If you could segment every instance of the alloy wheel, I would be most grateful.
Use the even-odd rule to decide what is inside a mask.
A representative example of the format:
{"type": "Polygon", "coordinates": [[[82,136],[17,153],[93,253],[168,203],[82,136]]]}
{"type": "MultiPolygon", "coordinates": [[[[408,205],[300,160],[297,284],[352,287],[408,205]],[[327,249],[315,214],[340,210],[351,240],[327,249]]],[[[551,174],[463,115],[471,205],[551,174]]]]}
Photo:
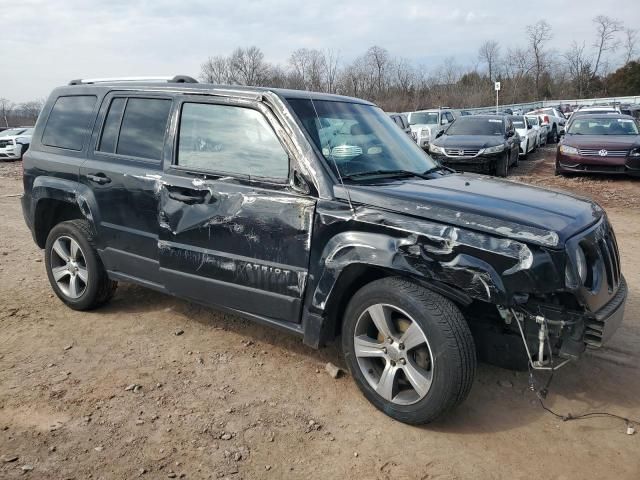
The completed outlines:
{"type": "Polygon", "coordinates": [[[79,299],[85,292],[88,285],[88,273],[85,256],[78,242],[72,238],[67,236],[61,236],[55,240],[52,246],[50,259],[52,275],[58,287],[64,295],[71,299],[79,299]]]}
{"type": "Polygon", "coordinates": [[[418,402],[426,396],[432,386],[434,367],[434,359],[427,337],[418,323],[404,311],[394,306],[386,304],[374,304],[366,309],[357,320],[354,335],[354,353],[361,371],[370,386],[384,399],[396,404],[409,405],[418,402]]]}

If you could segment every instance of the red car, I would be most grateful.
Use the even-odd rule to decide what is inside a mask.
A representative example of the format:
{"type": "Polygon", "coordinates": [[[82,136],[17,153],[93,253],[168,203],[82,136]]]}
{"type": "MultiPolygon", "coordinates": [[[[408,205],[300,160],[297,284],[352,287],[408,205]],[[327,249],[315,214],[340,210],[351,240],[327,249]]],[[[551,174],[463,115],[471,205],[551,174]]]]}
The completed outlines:
{"type": "Polygon", "coordinates": [[[605,114],[600,113],[575,116],[568,125],[564,137],[557,147],[555,174],[586,173],[598,173],[640,175],[640,137],[638,125],[633,117],[620,114],[605,114]]]}

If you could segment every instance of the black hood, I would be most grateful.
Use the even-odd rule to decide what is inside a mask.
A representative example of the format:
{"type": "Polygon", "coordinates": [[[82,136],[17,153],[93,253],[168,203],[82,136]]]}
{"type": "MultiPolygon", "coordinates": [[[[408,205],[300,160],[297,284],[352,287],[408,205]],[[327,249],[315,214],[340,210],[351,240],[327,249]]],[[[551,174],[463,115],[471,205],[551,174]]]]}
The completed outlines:
{"type": "MultiPolygon", "coordinates": [[[[489,233],[495,235],[554,248],[562,248],[566,240],[599,220],[605,214],[598,205],[586,199],[567,194],[495,178],[468,174],[451,174],[437,177],[431,180],[405,179],[365,185],[348,185],[351,200],[355,203],[379,208],[411,216],[489,233]]],[[[341,187],[337,187],[336,196],[347,199],[341,187]]]]}
{"type": "Polygon", "coordinates": [[[433,142],[433,144],[441,147],[450,148],[475,149],[481,149],[503,144],[505,139],[501,136],[495,135],[454,135],[452,136],[444,135],[433,142]]]}

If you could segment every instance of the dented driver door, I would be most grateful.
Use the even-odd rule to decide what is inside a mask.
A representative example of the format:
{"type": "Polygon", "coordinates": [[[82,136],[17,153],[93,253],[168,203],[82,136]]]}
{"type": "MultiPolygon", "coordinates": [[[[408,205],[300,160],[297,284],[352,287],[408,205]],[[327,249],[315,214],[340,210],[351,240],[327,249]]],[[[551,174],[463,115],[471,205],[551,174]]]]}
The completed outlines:
{"type": "Polygon", "coordinates": [[[161,276],[165,287],[174,294],[212,305],[225,307],[281,321],[299,322],[308,269],[311,231],[316,199],[291,189],[289,179],[291,154],[277,136],[271,124],[276,120],[256,103],[241,104],[204,102],[199,99],[193,101],[185,100],[179,107],[179,121],[176,127],[176,145],[173,164],[165,170],[160,188],[159,209],[159,252],[161,276]]]}

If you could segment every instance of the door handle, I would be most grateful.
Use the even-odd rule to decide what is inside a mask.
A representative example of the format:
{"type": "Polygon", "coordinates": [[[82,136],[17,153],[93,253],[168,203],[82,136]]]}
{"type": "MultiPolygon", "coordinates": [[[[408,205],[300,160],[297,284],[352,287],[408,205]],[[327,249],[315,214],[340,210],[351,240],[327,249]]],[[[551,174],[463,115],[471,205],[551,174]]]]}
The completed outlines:
{"type": "Polygon", "coordinates": [[[102,185],[107,184],[111,182],[111,179],[104,174],[102,173],[98,173],[96,174],[87,174],[87,178],[91,181],[100,185],[102,185]]]}
{"type": "Polygon", "coordinates": [[[185,193],[185,189],[180,192],[173,190],[167,188],[168,196],[172,199],[190,205],[196,204],[200,204],[204,203],[206,195],[209,192],[203,191],[187,191],[190,193],[185,193]]]}

